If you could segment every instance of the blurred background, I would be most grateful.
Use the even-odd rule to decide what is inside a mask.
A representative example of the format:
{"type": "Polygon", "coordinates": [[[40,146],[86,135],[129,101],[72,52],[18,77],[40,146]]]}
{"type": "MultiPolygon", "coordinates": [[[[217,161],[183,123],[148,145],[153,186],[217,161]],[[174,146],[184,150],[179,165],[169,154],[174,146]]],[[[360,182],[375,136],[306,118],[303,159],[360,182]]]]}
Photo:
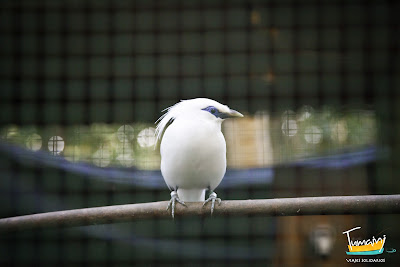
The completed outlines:
{"type": "MultiPolygon", "coordinates": [[[[160,157],[154,134],[155,122],[164,109],[183,99],[202,97],[211,98],[245,114],[245,119],[224,121],[223,130],[227,143],[228,172],[216,191],[223,200],[258,199],[294,197],[399,193],[400,123],[400,78],[398,4],[394,1],[293,1],[289,0],[121,1],[102,0],[88,1],[13,0],[0,3],[0,155],[0,218],[58,210],[167,200],[171,197],[159,171],[160,157]]],[[[357,233],[361,239],[387,235],[385,249],[400,247],[399,215],[345,215],[323,216],[191,218],[171,220],[156,220],[85,227],[46,229],[3,234],[0,238],[0,265],[5,266],[129,266],[135,265],[158,266],[264,266],[268,265],[331,266],[346,264],[347,238],[341,233],[357,226],[363,227],[357,233]]],[[[399,253],[381,255],[389,265],[399,266],[399,253]]]]}

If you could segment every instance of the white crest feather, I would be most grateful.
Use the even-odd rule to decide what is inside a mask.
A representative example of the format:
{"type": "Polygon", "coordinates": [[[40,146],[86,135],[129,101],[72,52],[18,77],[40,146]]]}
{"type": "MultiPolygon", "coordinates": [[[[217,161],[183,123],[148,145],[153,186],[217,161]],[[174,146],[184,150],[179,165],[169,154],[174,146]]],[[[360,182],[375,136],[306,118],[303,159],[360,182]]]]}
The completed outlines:
{"type": "Polygon", "coordinates": [[[176,112],[176,108],[179,104],[183,102],[183,100],[180,101],[182,102],[178,102],[178,103],[163,110],[162,112],[166,112],[156,121],[156,125],[157,123],[155,134],[157,138],[157,142],[156,143],[160,140],[161,140],[162,135],[165,130],[166,125],[167,126],[171,119],[175,119],[176,116],[178,112],[176,112]]]}
{"type": "Polygon", "coordinates": [[[161,139],[163,134],[167,127],[169,122],[174,119],[181,114],[187,113],[191,110],[198,110],[204,108],[208,106],[216,106],[219,110],[227,112],[230,109],[225,105],[223,105],[216,101],[210,99],[204,98],[195,98],[197,99],[182,100],[174,105],[163,110],[164,114],[156,121],[156,125],[157,123],[155,134],[157,138],[157,143],[161,139]]]}

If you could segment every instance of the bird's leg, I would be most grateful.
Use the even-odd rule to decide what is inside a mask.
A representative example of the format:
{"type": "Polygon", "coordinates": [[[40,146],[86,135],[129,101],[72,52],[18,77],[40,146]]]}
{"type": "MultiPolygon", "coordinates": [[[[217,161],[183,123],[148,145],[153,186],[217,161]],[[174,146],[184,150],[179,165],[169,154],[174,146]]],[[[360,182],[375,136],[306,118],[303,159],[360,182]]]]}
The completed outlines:
{"type": "Polygon", "coordinates": [[[171,214],[173,219],[174,217],[175,208],[176,202],[177,202],[183,205],[183,206],[187,206],[186,205],[183,201],[179,199],[177,192],[178,191],[172,191],[171,194],[171,198],[167,207],[167,211],[168,210],[171,208],[171,214]]]}
{"type": "Polygon", "coordinates": [[[209,198],[208,199],[204,201],[203,206],[207,204],[207,203],[211,201],[211,216],[213,215],[214,207],[215,207],[215,203],[217,200],[218,204],[219,205],[220,205],[222,200],[219,198],[217,198],[217,194],[214,192],[212,192],[209,196],[209,198]]]}

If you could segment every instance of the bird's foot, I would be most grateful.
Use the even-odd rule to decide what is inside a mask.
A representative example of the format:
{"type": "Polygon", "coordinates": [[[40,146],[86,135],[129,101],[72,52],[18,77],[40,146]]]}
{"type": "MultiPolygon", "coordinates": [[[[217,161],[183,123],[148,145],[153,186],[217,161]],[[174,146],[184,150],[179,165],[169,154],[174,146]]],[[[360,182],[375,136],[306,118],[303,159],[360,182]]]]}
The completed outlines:
{"type": "Polygon", "coordinates": [[[171,194],[171,198],[167,207],[167,210],[171,209],[171,214],[173,219],[174,219],[174,215],[176,203],[177,202],[183,205],[184,206],[186,206],[185,202],[184,202],[181,200],[180,200],[176,191],[172,191],[171,194]]]}
{"type": "Polygon", "coordinates": [[[217,200],[218,204],[219,205],[220,205],[222,200],[219,198],[217,198],[217,194],[214,192],[212,192],[209,196],[209,198],[208,199],[204,201],[203,206],[204,206],[209,202],[211,201],[211,216],[213,215],[214,207],[215,207],[215,203],[217,200]]]}

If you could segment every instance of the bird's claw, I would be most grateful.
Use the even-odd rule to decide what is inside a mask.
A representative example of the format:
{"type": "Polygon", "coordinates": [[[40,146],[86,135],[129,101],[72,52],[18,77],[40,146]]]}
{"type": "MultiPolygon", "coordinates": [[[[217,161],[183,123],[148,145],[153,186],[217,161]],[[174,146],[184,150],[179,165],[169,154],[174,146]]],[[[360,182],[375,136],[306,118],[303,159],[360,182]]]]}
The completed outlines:
{"type": "Polygon", "coordinates": [[[172,191],[171,194],[171,198],[168,205],[166,210],[172,209],[171,210],[171,214],[173,219],[174,219],[174,215],[176,203],[177,202],[184,206],[186,206],[185,202],[184,202],[181,200],[180,200],[176,191],[172,191]]]}
{"type": "Polygon", "coordinates": [[[212,192],[209,196],[209,198],[208,199],[204,201],[203,206],[204,206],[209,202],[211,201],[211,216],[213,215],[214,207],[215,207],[215,203],[217,200],[218,204],[219,205],[220,205],[222,200],[219,198],[217,198],[217,194],[214,192],[212,192]]]}

